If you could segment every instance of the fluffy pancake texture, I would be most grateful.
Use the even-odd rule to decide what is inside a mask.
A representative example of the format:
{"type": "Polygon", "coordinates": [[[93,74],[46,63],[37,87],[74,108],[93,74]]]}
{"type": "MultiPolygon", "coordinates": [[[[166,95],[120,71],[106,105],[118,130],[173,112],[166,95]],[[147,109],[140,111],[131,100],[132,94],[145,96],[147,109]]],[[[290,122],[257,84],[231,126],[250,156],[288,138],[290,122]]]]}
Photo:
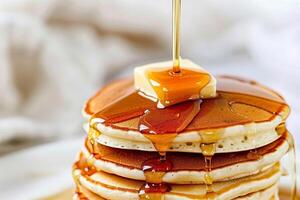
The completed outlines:
{"type": "MultiPolygon", "coordinates": [[[[275,163],[279,161],[287,151],[289,147],[288,143],[286,140],[286,133],[281,138],[270,144],[255,150],[255,156],[252,150],[248,151],[221,154],[217,154],[212,158],[211,175],[215,181],[221,181],[246,176],[257,173],[275,163]]],[[[146,180],[142,168],[142,164],[146,161],[158,157],[157,152],[148,152],[133,150],[126,150],[113,148],[99,144],[92,146],[87,140],[82,151],[84,155],[97,169],[124,177],[139,180],[146,180]]],[[[205,163],[203,155],[195,153],[175,153],[167,153],[168,160],[173,164],[173,168],[164,175],[163,180],[165,182],[181,184],[203,183],[205,174],[205,163]]]]}
{"type": "MultiPolygon", "coordinates": [[[[279,200],[278,193],[278,184],[274,184],[274,185],[266,189],[255,192],[242,196],[238,197],[232,200],[255,200],[259,199],[270,200],[279,200]]],[[[81,186],[77,186],[77,191],[73,198],[73,200],[105,200],[102,197],[88,190],[81,186]]]]}
{"type": "MultiPolygon", "coordinates": [[[[73,174],[77,183],[93,193],[107,199],[125,199],[139,199],[138,194],[139,190],[143,184],[143,182],[124,178],[106,173],[102,171],[98,171],[92,174],[86,174],[81,167],[76,164],[73,173],[73,174]]],[[[272,167],[256,175],[245,177],[224,182],[214,183],[212,186],[213,191],[218,194],[217,199],[222,199],[222,200],[238,198],[238,197],[243,196],[266,189],[277,183],[281,174],[279,164],[277,164],[272,167]]],[[[166,199],[206,199],[206,185],[170,185],[171,190],[164,194],[166,199]]]]}
{"type": "Polygon", "coordinates": [[[270,89],[255,82],[235,77],[223,76],[217,78],[217,96],[213,98],[190,101],[186,103],[195,107],[185,107],[175,110],[182,105],[175,104],[162,111],[157,108],[157,103],[142,96],[135,89],[132,79],[118,80],[107,85],[94,96],[88,100],[82,112],[88,121],[84,124],[84,128],[88,135],[78,158],[73,167],[73,175],[76,185],[77,191],[73,198],[80,200],[84,199],[95,200],[100,199],[123,200],[152,199],[152,195],[156,195],[155,200],[160,199],[170,200],[191,199],[237,200],[278,199],[278,183],[281,175],[280,160],[291,149],[290,135],[285,127],[285,123],[290,111],[289,107],[281,96],[270,89]],[[181,130],[164,124],[173,120],[177,123],[184,122],[181,130]],[[142,120],[150,113],[155,113],[152,121],[142,124],[142,120]],[[158,123],[157,127],[152,126],[151,122],[158,123]],[[171,128],[158,132],[165,127],[171,128]],[[172,119],[172,113],[177,117],[172,119]],[[144,132],[147,127],[150,131],[144,132]]]}
{"type": "MultiPolygon", "coordinates": [[[[194,152],[201,153],[200,143],[207,143],[216,142],[216,153],[220,153],[242,151],[260,147],[270,143],[279,138],[275,129],[279,124],[283,123],[289,113],[289,108],[282,97],[275,92],[256,83],[235,78],[229,77],[220,77],[218,80],[218,86],[219,98],[203,100],[199,114],[194,119],[182,133],[181,131],[171,143],[169,151],[194,152]],[[273,111],[270,113],[263,109],[253,106],[257,100],[261,104],[269,103],[266,108],[273,111]],[[229,108],[228,105],[229,100],[233,102],[229,108]],[[218,138],[211,138],[210,135],[216,135],[218,138]],[[250,102],[249,105],[238,101],[250,102]],[[234,97],[228,97],[230,93],[234,97]],[[255,97],[255,100],[251,99],[255,97]]],[[[133,149],[147,151],[156,151],[151,141],[138,131],[138,123],[139,119],[137,117],[120,122],[111,124],[99,123],[94,127],[101,133],[96,139],[101,144],[113,147],[127,149],[133,149]]],[[[105,87],[87,102],[82,113],[90,120],[92,115],[116,101],[124,95],[133,91],[133,81],[125,79],[111,83],[105,87]]],[[[93,118],[92,121],[98,121],[101,119],[93,118]]],[[[90,128],[87,125],[86,130],[90,128]]]]}

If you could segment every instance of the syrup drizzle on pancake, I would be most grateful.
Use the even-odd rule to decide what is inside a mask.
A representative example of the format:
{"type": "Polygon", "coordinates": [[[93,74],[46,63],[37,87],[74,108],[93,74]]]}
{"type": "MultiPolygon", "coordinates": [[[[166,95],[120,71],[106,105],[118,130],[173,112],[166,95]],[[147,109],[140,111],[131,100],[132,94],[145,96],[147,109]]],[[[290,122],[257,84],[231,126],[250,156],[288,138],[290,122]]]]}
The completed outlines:
{"type": "MultiPolygon", "coordinates": [[[[154,144],[158,151],[162,152],[166,151],[175,137],[183,131],[210,129],[211,130],[216,130],[219,128],[254,122],[261,122],[270,120],[281,113],[283,118],[287,118],[288,107],[280,97],[265,89],[261,89],[256,83],[251,83],[230,78],[221,78],[218,85],[222,85],[218,91],[218,97],[211,99],[203,99],[200,107],[199,100],[196,100],[174,105],[164,109],[157,109],[154,102],[142,97],[136,91],[134,95],[130,94],[120,98],[107,106],[101,109],[92,116],[92,119],[113,127],[126,130],[130,129],[139,130],[154,144]],[[132,127],[120,126],[120,123],[124,123],[128,120],[133,118],[138,120],[138,127],[132,127]],[[192,112],[185,112],[184,108],[192,112]],[[255,92],[259,95],[254,97],[255,92]]],[[[217,142],[221,134],[214,131],[205,131],[205,134],[203,131],[199,134],[205,144],[217,142]]],[[[112,92],[108,92],[108,95],[113,95],[112,92]]]]}
{"type": "Polygon", "coordinates": [[[178,133],[184,130],[190,123],[198,113],[200,109],[201,100],[191,101],[185,102],[175,105],[162,109],[147,109],[144,114],[140,117],[139,124],[139,131],[144,134],[157,134],[174,133],[178,133]]]}
{"type": "Polygon", "coordinates": [[[140,117],[139,124],[139,131],[144,134],[144,136],[148,138],[152,143],[160,154],[160,155],[164,155],[169,148],[172,142],[179,132],[180,132],[186,128],[198,113],[200,109],[201,100],[197,100],[186,102],[168,107],[162,110],[158,109],[151,109],[146,111],[145,114],[140,117]],[[157,135],[161,135],[158,137],[157,135]]]}
{"type": "MultiPolygon", "coordinates": [[[[138,129],[146,137],[151,141],[161,156],[160,160],[167,162],[165,154],[175,137],[181,132],[185,130],[194,130],[209,129],[212,131],[202,131],[199,133],[202,143],[200,147],[205,160],[205,176],[204,181],[207,187],[207,199],[214,199],[217,195],[213,190],[212,184],[214,181],[211,175],[212,166],[211,165],[215,151],[215,145],[222,135],[218,128],[258,121],[267,121],[272,119],[287,108],[284,100],[265,89],[260,87],[255,82],[247,82],[239,79],[225,78],[221,78],[219,82],[218,95],[216,98],[190,101],[170,106],[164,109],[157,109],[155,103],[141,96],[136,92],[129,93],[110,104],[93,116],[91,121],[94,120],[109,126],[113,126],[117,123],[131,119],[139,116],[138,129]]],[[[151,170],[151,173],[144,171],[147,178],[147,184],[140,190],[141,198],[147,197],[147,191],[151,191],[151,187],[157,188],[161,187],[165,187],[166,184],[161,185],[163,176],[166,172],[151,170]],[[152,183],[151,179],[155,179],[156,183],[152,183]]],[[[249,154],[250,157],[260,156],[254,151],[249,154]]],[[[91,129],[93,135],[98,135],[93,133],[93,129],[91,129]]],[[[162,192],[166,188],[162,188],[162,192]]]]}
{"type": "MultiPolygon", "coordinates": [[[[203,99],[201,105],[201,110],[187,126],[183,131],[202,130],[223,128],[236,125],[240,125],[253,122],[262,122],[269,121],[278,115],[281,114],[284,119],[286,118],[289,110],[289,108],[281,97],[272,91],[266,89],[256,83],[241,80],[236,78],[220,77],[218,80],[217,91],[218,95],[216,98],[208,99],[203,99]]],[[[155,103],[150,100],[139,95],[137,91],[131,91],[131,94],[126,93],[121,97],[112,98],[115,96],[115,91],[107,86],[105,93],[101,93],[96,97],[90,100],[86,108],[86,112],[103,124],[116,128],[126,130],[134,130],[138,131],[139,127],[138,126],[126,126],[126,121],[130,119],[140,121],[140,116],[144,115],[146,110],[153,110],[164,113],[164,109],[157,109],[155,103]],[[111,102],[104,102],[105,99],[111,99],[111,102]]],[[[118,83],[122,85],[112,87],[122,93],[123,90],[129,91],[134,85],[125,83],[133,81],[129,80],[118,83]]],[[[161,133],[169,132],[165,130],[161,133]]],[[[179,105],[174,105],[175,108],[179,105]]]]}

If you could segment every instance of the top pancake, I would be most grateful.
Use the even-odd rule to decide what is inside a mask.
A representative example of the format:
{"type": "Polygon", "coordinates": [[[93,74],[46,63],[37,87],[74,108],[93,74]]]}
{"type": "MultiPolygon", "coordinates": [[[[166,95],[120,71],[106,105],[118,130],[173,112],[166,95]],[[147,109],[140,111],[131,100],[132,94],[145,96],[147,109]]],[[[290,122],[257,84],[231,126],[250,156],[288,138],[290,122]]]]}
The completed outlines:
{"type": "MultiPolygon", "coordinates": [[[[284,99],[277,93],[255,82],[233,77],[223,76],[217,78],[217,89],[218,97],[210,99],[204,99],[200,107],[200,111],[189,125],[175,137],[174,142],[193,142],[198,141],[202,143],[209,143],[214,142],[231,137],[232,140],[236,135],[240,143],[242,138],[249,137],[249,134],[253,136],[257,133],[256,139],[265,134],[265,138],[258,142],[256,146],[252,144],[247,145],[247,142],[242,142],[246,145],[244,148],[232,149],[225,149],[224,152],[250,149],[265,145],[277,139],[275,128],[281,123],[285,121],[289,113],[289,108],[284,99]],[[218,137],[214,138],[207,136],[212,133],[217,133],[218,137]]],[[[118,101],[121,97],[134,91],[133,82],[131,79],[124,79],[110,83],[101,90],[94,96],[88,100],[83,110],[84,114],[89,118],[100,111],[118,101]]],[[[148,140],[141,137],[138,128],[139,117],[133,117],[131,119],[110,124],[98,124],[97,128],[101,133],[105,134],[110,138],[114,137],[132,141],[145,142],[148,140]]],[[[141,150],[152,150],[151,147],[147,147],[142,145],[141,150]]],[[[191,150],[182,150],[189,152],[199,152],[191,150]]],[[[122,112],[122,106],[118,109],[122,112]]],[[[115,145],[108,146],[121,147],[115,145]]],[[[128,148],[135,145],[129,145],[128,148]]],[[[106,142],[111,143],[107,139],[106,142]]],[[[224,146],[222,143],[218,145],[224,146]]]]}
{"type": "MultiPolygon", "coordinates": [[[[253,81],[249,81],[234,77],[223,76],[218,78],[217,90],[220,97],[209,99],[204,99],[199,113],[190,124],[186,127],[185,131],[211,129],[226,127],[254,122],[265,122],[270,121],[279,115],[284,119],[289,115],[289,109],[284,100],[279,94],[253,81]],[[236,96],[228,96],[233,93],[236,96]]],[[[133,86],[133,82],[130,78],[113,82],[102,89],[96,95],[89,99],[84,108],[84,113],[89,116],[91,116],[117,100],[122,96],[134,90],[133,86]]],[[[138,130],[137,124],[131,120],[122,122],[113,124],[113,128],[118,128],[132,130],[138,130]],[[132,121],[129,124],[128,121],[132,121]]],[[[136,121],[139,119],[135,117],[136,121]]]]}

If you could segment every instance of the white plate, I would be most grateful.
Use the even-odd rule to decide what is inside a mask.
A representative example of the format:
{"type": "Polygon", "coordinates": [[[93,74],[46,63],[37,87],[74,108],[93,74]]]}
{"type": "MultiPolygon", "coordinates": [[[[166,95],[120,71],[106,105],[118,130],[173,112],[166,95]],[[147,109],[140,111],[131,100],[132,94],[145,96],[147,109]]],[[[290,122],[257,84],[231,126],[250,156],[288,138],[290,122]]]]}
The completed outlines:
{"type": "Polygon", "coordinates": [[[77,139],[57,142],[43,145],[7,155],[7,156],[0,158],[0,199],[11,200],[25,200],[40,199],[44,197],[50,196],[73,186],[71,174],[72,166],[77,154],[80,150],[84,140],[82,137],[77,139]]]}

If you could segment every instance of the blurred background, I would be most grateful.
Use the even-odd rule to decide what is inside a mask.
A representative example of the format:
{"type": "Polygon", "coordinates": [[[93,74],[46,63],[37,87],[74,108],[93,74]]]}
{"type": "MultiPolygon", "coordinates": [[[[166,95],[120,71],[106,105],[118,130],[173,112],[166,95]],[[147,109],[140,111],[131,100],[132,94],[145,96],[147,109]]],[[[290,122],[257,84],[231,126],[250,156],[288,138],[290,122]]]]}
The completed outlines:
{"type": "MultiPolygon", "coordinates": [[[[40,199],[71,186],[70,169],[83,137],[81,109],[86,99],[108,81],[121,76],[130,76],[134,66],[151,62],[171,59],[171,0],[39,0],[0,0],[0,170],[8,173],[0,173],[0,199],[40,199]]],[[[292,107],[292,113],[287,125],[299,143],[300,139],[300,103],[300,0],[225,0],[183,0],[182,33],[182,57],[189,58],[215,74],[232,74],[254,79],[280,92],[292,107]]]]}

